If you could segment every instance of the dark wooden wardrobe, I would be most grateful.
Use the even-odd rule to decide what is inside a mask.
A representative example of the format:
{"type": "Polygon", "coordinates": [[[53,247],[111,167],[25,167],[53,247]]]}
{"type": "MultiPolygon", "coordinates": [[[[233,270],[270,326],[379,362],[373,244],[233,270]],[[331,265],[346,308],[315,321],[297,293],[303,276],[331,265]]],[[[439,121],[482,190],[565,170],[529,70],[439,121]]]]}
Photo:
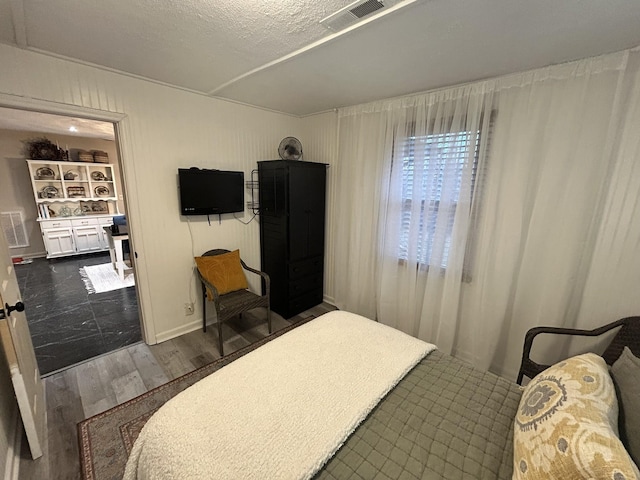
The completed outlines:
{"type": "Polygon", "coordinates": [[[271,281],[271,309],[285,318],[289,318],[322,302],[323,298],[326,168],[326,164],[291,160],[258,161],[261,256],[261,270],[269,274],[271,281]]]}

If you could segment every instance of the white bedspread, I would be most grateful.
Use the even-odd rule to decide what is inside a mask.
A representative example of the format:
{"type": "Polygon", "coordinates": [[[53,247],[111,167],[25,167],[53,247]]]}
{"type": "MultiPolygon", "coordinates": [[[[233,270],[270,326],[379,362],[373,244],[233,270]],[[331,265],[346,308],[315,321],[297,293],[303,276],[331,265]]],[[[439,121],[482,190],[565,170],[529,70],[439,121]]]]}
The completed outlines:
{"type": "Polygon", "coordinates": [[[335,452],[375,406],[417,363],[436,347],[401,332],[357,315],[337,311],[326,314],[279,337],[215,372],[170,400],[147,422],[133,448],[125,472],[124,480],[199,479],[304,479],[312,477],[335,452]]]}

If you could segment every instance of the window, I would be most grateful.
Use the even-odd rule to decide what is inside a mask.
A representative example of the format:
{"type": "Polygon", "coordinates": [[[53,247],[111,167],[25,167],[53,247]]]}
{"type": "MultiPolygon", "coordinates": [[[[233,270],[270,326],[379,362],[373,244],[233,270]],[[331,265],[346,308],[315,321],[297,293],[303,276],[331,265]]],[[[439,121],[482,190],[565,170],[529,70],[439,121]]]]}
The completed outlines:
{"type": "Polygon", "coordinates": [[[476,182],[480,177],[478,170],[478,160],[480,148],[481,131],[458,131],[420,136],[410,136],[397,144],[396,155],[402,162],[402,199],[401,228],[398,254],[401,261],[416,261],[421,269],[433,266],[446,269],[449,258],[456,210],[461,199],[462,192],[470,192],[471,198],[476,186],[476,182]],[[469,162],[472,162],[470,179],[468,174],[469,162]]]}

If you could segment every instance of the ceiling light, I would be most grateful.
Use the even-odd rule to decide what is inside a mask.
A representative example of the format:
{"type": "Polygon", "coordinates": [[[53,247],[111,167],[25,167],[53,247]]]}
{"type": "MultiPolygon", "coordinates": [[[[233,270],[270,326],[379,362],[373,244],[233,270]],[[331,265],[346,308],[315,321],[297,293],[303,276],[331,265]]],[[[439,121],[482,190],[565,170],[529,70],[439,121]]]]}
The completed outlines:
{"type": "Polygon", "coordinates": [[[78,131],[77,127],[73,126],[71,126],[70,128],[69,126],[69,131],[72,132],[76,132],[78,131]]]}

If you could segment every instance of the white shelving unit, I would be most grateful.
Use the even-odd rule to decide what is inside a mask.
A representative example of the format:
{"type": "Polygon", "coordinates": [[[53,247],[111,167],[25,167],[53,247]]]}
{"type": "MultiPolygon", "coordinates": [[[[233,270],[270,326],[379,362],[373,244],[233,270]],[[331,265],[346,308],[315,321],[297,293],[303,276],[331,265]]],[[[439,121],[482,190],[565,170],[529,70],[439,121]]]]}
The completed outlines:
{"type": "Polygon", "coordinates": [[[38,219],[47,251],[47,258],[81,254],[108,249],[108,242],[102,227],[113,224],[112,216],[119,215],[117,185],[112,164],[42,160],[27,160],[35,201],[38,208],[38,219]]]}

